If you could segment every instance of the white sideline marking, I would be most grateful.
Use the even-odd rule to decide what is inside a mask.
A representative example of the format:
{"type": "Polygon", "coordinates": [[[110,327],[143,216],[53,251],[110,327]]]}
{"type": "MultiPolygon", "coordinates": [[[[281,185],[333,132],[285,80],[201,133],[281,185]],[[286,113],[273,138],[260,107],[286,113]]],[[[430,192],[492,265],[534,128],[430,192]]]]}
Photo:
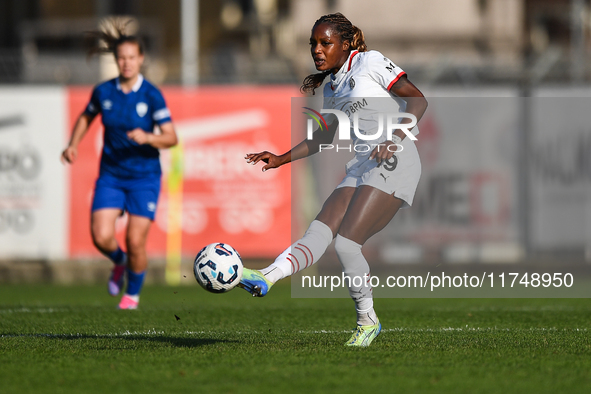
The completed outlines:
{"type": "Polygon", "coordinates": [[[98,338],[113,337],[137,336],[158,335],[162,335],[166,333],[163,331],[157,331],[154,329],[149,330],[140,332],[136,331],[131,332],[127,331],[119,333],[95,334],[74,333],[70,334],[53,334],[49,333],[29,334],[4,335],[0,335],[0,338],[21,337],[30,337],[34,338],[38,337],[55,338],[83,338],[94,337],[98,338]]]}
{"type": "MultiPolygon", "coordinates": [[[[586,328],[564,328],[560,329],[553,327],[549,328],[535,327],[523,329],[519,328],[477,327],[442,327],[440,328],[396,328],[382,329],[382,332],[407,332],[411,333],[432,332],[493,332],[497,331],[510,332],[585,332],[590,331],[586,328]]],[[[91,337],[102,338],[113,338],[131,336],[157,336],[166,335],[165,331],[156,331],[154,328],[146,331],[126,331],[118,333],[94,334],[73,333],[71,334],[53,334],[49,333],[29,334],[5,335],[0,335],[0,338],[26,337],[37,338],[80,338],[82,339],[91,337]]],[[[189,335],[205,335],[220,336],[220,334],[267,334],[267,331],[254,331],[232,331],[228,332],[218,331],[186,331],[180,334],[189,335]]],[[[296,332],[300,334],[340,334],[351,333],[355,330],[321,330],[307,331],[301,330],[296,332]]],[[[289,333],[286,330],[281,333],[289,333]]],[[[170,333],[177,335],[179,333],[170,333]]]]}
{"type": "MultiPolygon", "coordinates": [[[[556,307],[552,306],[530,307],[494,307],[488,306],[486,307],[469,308],[464,311],[473,312],[502,312],[500,311],[509,312],[513,312],[517,311],[521,312],[538,311],[564,311],[575,310],[575,308],[562,306],[556,307]]],[[[69,308],[62,308],[42,307],[34,308],[20,307],[22,308],[0,309],[0,314],[21,313],[51,313],[70,312],[73,310],[69,308]]],[[[458,308],[441,308],[435,307],[429,309],[435,311],[458,311],[458,308]]]]}
{"type": "MultiPolygon", "coordinates": [[[[554,327],[550,328],[533,327],[524,329],[520,328],[509,328],[487,327],[443,327],[441,328],[390,328],[382,329],[381,332],[407,332],[411,333],[432,332],[451,332],[455,331],[462,332],[470,332],[475,331],[484,332],[488,331],[493,332],[493,331],[516,332],[526,332],[539,331],[544,332],[548,331],[555,332],[578,331],[585,332],[589,330],[586,328],[567,328],[559,329],[554,327]]],[[[330,331],[332,330],[317,330],[315,331],[299,331],[299,333],[306,334],[336,334],[353,332],[355,330],[330,331]]]]}
{"type": "Polygon", "coordinates": [[[10,309],[0,309],[0,314],[19,313],[49,313],[64,312],[69,311],[69,309],[61,308],[30,308],[22,307],[24,308],[10,309]]]}

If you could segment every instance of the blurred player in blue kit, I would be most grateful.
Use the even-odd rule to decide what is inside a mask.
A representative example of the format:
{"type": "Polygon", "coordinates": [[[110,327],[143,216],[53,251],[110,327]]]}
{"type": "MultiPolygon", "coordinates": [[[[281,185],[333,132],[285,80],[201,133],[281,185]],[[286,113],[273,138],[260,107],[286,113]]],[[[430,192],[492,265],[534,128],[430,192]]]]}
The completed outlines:
{"type": "Polygon", "coordinates": [[[159,149],[169,148],[177,144],[177,137],[171,118],[170,112],[160,91],[143,77],[140,70],[144,60],[144,46],[138,37],[125,34],[125,25],[113,24],[113,32],[93,32],[88,35],[93,43],[88,55],[105,52],[114,53],[120,76],[95,86],[88,105],[75,124],[69,144],[62,154],[62,161],[72,164],[76,161],[78,153],[77,148],[95,117],[100,113],[104,127],[104,143],[101,157],[99,176],[96,182],[91,213],[91,232],[94,245],[114,263],[108,285],[108,293],[114,297],[121,293],[127,276],[127,287],[119,305],[119,309],[136,309],[148,262],[146,248],[146,241],[151,224],[154,219],[160,190],[161,172],[159,157],[159,149]],[[115,237],[115,221],[125,210],[129,215],[126,234],[126,245],[127,253],[122,250],[115,237]],[[155,124],[160,128],[160,134],[154,133],[155,124]]]}
{"type": "MultiPolygon", "coordinates": [[[[421,164],[414,141],[398,128],[388,141],[384,132],[378,139],[369,141],[376,145],[373,149],[355,149],[355,157],[347,164],[345,177],[328,198],[302,238],[289,247],[268,267],[260,271],[244,269],[240,286],[255,296],[264,296],[277,281],[311,266],[317,262],[334,238],[336,251],[345,275],[351,278],[369,278],[370,268],[361,251],[362,246],[369,238],[383,229],[392,219],[399,209],[411,205],[421,173],[421,164]]],[[[341,14],[324,15],[314,24],[310,39],[311,54],[316,68],[320,73],[310,75],[304,81],[301,89],[305,92],[314,92],[329,75],[331,80],[324,87],[324,109],[337,109],[343,111],[356,97],[392,106],[387,113],[407,112],[420,120],[427,107],[427,102],[421,92],[408,80],[405,72],[378,51],[368,51],[362,31],[341,14]]],[[[355,303],[357,315],[357,329],[345,346],[369,346],[381,331],[381,324],[373,307],[373,294],[368,280],[361,285],[353,280],[347,283],[350,295],[355,303]]],[[[268,152],[246,154],[248,163],[266,162],[263,171],[279,167],[292,161],[318,153],[320,144],[332,144],[337,123],[331,118],[328,130],[314,132],[313,140],[306,140],[281,156],[268,152]]],[[[382,115],[372,104],[349,112],[360,112],[365,122],[362,132],[373,135],[378,127],[376,120],[382,115]]],[[[368,142],[352,135],[351,140],[356,147],[368,142]]],[[[419,129],[415,127],[408,132],[417,135],[419,129]]],[[[408,117],[400,123],[410,123],[408,117]]]]}

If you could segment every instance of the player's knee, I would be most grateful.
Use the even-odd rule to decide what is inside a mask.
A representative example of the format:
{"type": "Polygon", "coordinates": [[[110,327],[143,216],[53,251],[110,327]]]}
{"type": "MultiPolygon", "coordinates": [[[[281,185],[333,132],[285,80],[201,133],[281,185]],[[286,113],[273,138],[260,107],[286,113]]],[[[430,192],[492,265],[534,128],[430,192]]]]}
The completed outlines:
{"type": "Polygon", "coordinates": [[[344,237],[339,234],[338,233],[335,242],[335,249],[337,253],[341,258],[348,255],[353,255],[360,254],[362,245],[359,244],[349,239],[344,237]]]}
{"type": "Polygon", "coordinates": [[[137,235],[128,235],[127,239],[126,240],[128,251],[133,254],[138,253],[144,249],[145,247],[146,241],[143,236],[137,235]]]}
{"type": "Polygon", "coordinates": [[[110,232],[103,229],[97,228],[92,228],[92,239],[95,246],[100,250],[109,249],[114,238],[114,235],[110,232]]]}
{"type": "Polygon", "coordinates": [[[327,244],[327,245],[331,243],[334,237],[332,231],[329,226],[318,220],[311,221],[312,222],[304,235],[303,239],[311,237],[311,238],[323,240],[321,241],[327,244]]]}

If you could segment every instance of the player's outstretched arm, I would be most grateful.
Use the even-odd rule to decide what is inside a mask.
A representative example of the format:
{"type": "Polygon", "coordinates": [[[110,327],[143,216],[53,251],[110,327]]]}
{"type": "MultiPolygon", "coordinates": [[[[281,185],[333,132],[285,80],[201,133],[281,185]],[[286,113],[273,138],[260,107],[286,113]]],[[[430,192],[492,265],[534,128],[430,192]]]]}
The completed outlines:
{"type": "Polygon", "coordinates": [[[289,151],[279,156],[276,155],[267,151],[256,153],[250,153],[245,156],[247,163],[252,163],[253,165],[261,161],[265,162],[266,164],[262,169],[263,172],[269,169],[276,168],[296,160],[310,156],[318,152],[321,144],[328,144],[332,142],[337,128],[337,121],[329,125],[329,131],[322,131],[318,130],[314,132],[312,140],[304,140],[289,151]]]}
{"type": "Polygon", "coordinates": [[[78,119],[73,129],[69,144],[66,148],[62,153],[61,158],[62,163],[66,164],[67,163],[73,164],[77,158],[78,152],[77,148],[79,144],[82,140],[88,129],[91,123],[94,118],[83,112],[78,119]]]}
{"type": "Polygon", "coordinates": [[[174,147],[178,142],[178,138],[172,122],[166,122],[159,126],[161,133],[160,135],[146,132],[140,128],[133,129],[127,133],[128,138],[141,145],[148,144],[158,149],[164,149],[174,147]]]}

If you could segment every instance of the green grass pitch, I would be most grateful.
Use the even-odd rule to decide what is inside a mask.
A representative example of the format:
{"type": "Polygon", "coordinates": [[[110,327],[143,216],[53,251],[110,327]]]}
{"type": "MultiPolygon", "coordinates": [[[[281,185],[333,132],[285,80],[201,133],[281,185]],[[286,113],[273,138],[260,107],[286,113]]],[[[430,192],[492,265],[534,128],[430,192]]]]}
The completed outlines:
{"type": "Polygon", "coordinates": [[[369,349],[353,349],[342,346],[354,328],[354,308],[350,299],[291,299],[288,284],[277,285],[266,298],[254,299],[240,289],[221,295],[208,294],[197,286],[169,287],[148,286],[144,289],[139,311],[115,311],[118,299],[108,297],[104,286],[76,287],[10,285],[0,287],[0,393],[193,393],[197,392],[226,393],[346,393],[415,393],[591,393],[591,301],[583,299],[376,299],[376,308],[384,330],[369,349]]]}

